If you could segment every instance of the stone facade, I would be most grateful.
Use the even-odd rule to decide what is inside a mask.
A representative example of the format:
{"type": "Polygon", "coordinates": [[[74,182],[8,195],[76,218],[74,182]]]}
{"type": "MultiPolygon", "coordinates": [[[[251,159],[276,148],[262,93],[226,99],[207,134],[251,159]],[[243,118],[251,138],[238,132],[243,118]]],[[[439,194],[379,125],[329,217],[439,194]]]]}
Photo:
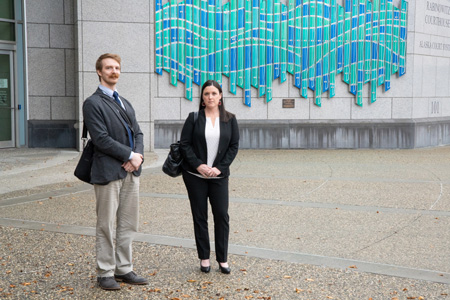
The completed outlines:
{"type": "Polygon", "coordinates": [[[26,6],[28,65],[28,110],[29,114],[28,127],[28,147],[76,147],[77,133],[74,125],[76,124],[78,103],[76,95],[76,65],[75,61],[76,53],[74,18],[74,10],[75,4],[73,0],[40,0],[36,1],[27,1],[26,6]]]}
{"type": "MultiPolygon", "coordinates": [[[[382,86],[377,88],[378,100],[370,104],[369,84],[364,85],[364,99],[362,108],[355,104],[355,97],[348,92],[348,85],[341,82],[341,75],[337,76],[336,97],[330,98],[324,93],[321,107],[315,106],[311,90],[308,99],[301,98],[299,89],[294,87],[292,74],[282,85],[278,80],[273,83],[273,100],[267,103],[264,98],[256,98],[257,90],[252,87],[252,107],[243,105],[243,90],[238,88],[236,96],[228,92],[228,79],[223,77],[224,101],[227,109],[237,115],[241,130],[241,148],[410,148],[436,146],[450,143],[448,135],[450,123],[450,29],[444,25],[450,17],[442,7],[447,3],[443,0],[427,1],[409,1],[407,61],[406,75],[399,77],[395,74],[391,79],[391,90],[385,92],[382,86]],[[295,99],[294,108],[283,108],[283,99],[295,99]]],[[[36,0],[27,2],[28,54],[29,66],[29,126],[48,124],[60,129],[61,122],[70,126],[71,141],[69,146],[78,142],[81,132],[73,133],[82,123],[81,107],[83,100],[95,90],[98,83],[94,65],[98,56],[106,52],[114,52],[122,56],[122,75],[118,87],[120,94],[132,101],[145,136],[145,149],[164,148],[179,138],[181,127],[188,113],[198,109],[200,88],[194,84],[193,101],[185,100],[184,84],[171,85],[167,71],[161,77],[155,73],[155,32],[154,2],[146,0],[118,1],[93,0],[36,0]]],[[[400,8],[400,0],[394,0],[394,5],[400,8]]]]}

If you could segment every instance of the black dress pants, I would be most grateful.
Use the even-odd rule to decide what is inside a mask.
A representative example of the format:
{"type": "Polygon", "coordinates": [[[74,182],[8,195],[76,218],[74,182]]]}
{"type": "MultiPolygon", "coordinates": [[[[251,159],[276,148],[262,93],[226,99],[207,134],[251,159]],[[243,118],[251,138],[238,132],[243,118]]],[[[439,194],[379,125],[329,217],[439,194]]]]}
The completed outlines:
{"type": "Polygon", "coordinates": [[[187,190],[193,216],[194,230],[197,249],[199,259],[210,259],[210,243],[208,229],[208,198],[211,205],[214,221],[215,246],[216,258],[217,262],[227,262],[229,231],[229,217],[228,213],[229,201],[228,183],[229,181],[228,177],[217,179],[204,179],[183,171],[183,179],[187,190]]]}

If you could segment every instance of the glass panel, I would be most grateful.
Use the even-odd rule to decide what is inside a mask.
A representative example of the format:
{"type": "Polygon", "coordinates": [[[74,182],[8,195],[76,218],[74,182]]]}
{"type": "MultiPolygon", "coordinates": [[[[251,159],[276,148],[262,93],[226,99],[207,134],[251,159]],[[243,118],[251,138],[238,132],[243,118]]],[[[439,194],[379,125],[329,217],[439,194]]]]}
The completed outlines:
{"type": "Polygon", "coordinates": [[[0,18],[9,19],[14,19],[14,0],[0,0],[0,18]]]}
{"type": "Polygon", "coordinates": [[[12,89],[10,76],[11,72],[10,60],[10,56],[6,54],[0,54],[0,141],[8,141],[12,140],[12,116],[11,101],[12,103],[11,94],[11,89],[12,89]]]}
{"type": "Polygon", "coordinates": [[[13,41],[15,41],[15,28],[14,23],[4,22],[0,22],[0,40],[13,41]]]}

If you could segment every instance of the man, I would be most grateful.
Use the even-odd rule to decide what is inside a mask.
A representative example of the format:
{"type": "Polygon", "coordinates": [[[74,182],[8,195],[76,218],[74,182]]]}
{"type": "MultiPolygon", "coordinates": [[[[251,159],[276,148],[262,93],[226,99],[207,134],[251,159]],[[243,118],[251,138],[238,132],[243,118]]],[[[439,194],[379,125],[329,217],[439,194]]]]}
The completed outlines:
{"type": "Polygon", "coordinates": [[[108,53],[100,56],[96,63],[96,71],[99,78],[100,84],[95,93],[86,99],[83,105],[84,122],[88,130],[95,148],[91,173],[91,182],[94,186],[97,216],[96,235],[97,280],[100,287],[106,290],[119,290],[120,286],[117,281],[138,285],[148,284],[148,280],[133,273],[132,254],[132,243],[135,233],[138,229],[139,201],[139,177],[143,160],[143,135],[137,122],[134,109],[126,99],[118,95],[116,85],[119,79],[121,68],[121,59],[118,55],[108,53]],[[116,247],[114,247],[114,225],[117,217],[116,234],[116,247]]]}

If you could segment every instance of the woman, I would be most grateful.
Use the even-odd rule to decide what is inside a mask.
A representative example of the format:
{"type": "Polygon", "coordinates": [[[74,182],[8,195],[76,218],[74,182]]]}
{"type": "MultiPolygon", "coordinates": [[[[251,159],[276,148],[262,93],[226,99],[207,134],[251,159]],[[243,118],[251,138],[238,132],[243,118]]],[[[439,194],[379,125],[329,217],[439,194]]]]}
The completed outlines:
{"type": "Polygon", "coordinates": [[[228,185],[230,172],[229,168],[238,151],[239,141],[239,131],[237,121],[234,115],[225,110],[221,87],[216,81],[207,80],[202,87],[198,116],[194,112],[190,113],[183,127],[180,140],[181,150],[183,157],[183,179],[188,193],[193,217],[195,237],[201,272],[210,272],[210,244],[208,230],[208,198],[211,205],[214,221],[215,247],[216,259],[219,264],[219,268],[222,273],[229,274],[231,270],[227,262],[229,230],[229,217],[228,212],[229,200],[228,185]]]}

